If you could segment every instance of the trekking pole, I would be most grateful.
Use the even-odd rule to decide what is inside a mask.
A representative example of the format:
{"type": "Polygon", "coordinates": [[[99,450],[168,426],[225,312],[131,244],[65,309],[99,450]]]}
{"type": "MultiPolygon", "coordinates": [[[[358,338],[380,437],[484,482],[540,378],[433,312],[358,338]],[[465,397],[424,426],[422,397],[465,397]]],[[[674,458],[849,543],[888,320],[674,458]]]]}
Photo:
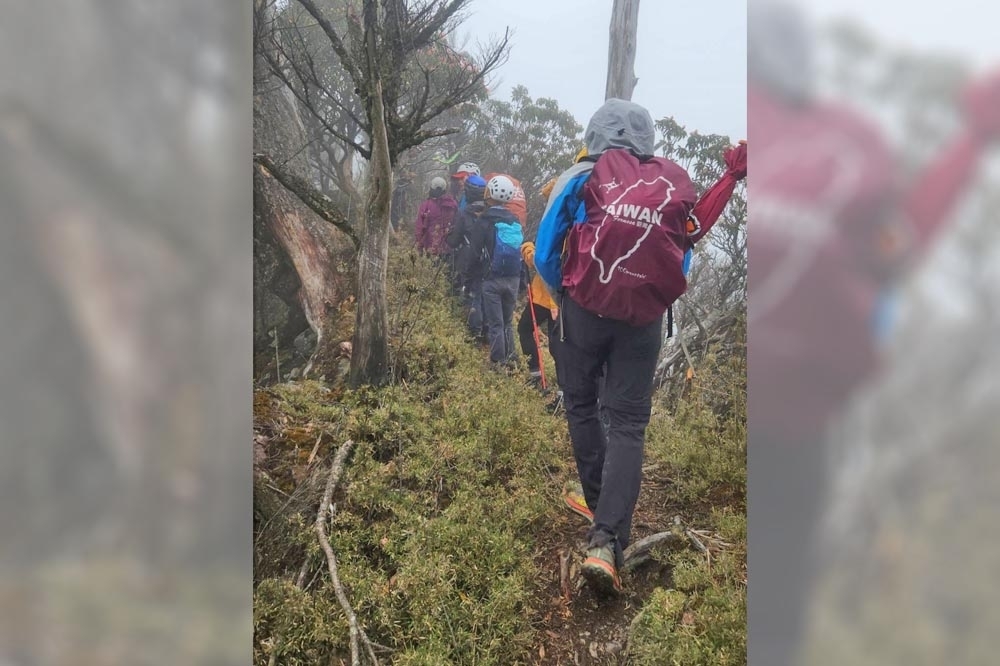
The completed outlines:
{"type": "Polygon", "coordinates": [[[529,308],[531,316],[534,340],[536,345],[536,349],[542,389],[546,389],[546,383],[540,338],[534,308],[531,285],[529,280],[528,290],[527,288],[528,296],[529,308]]]}

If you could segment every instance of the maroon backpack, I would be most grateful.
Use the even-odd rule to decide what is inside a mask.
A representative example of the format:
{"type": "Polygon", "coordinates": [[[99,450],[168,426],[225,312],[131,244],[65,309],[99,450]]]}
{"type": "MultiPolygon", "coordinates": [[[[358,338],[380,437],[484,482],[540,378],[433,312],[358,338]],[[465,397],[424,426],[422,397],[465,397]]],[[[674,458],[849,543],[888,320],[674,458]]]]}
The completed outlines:
{"type": "Polygon", "coordinates": [[[663,157],[638,158],[622,148],[605,151],[598,159],[581,192],[586,219],[573,225],[567,236],[565,260],[563,266],[563,285],[571,298],[588,311],[637,326],[651,323],[662,317],[672,303],[685,292],[687,284],[683,269],[684,252],[689,246],[687,220],[696,200],[695,190],[686,170],[663,157]]]}

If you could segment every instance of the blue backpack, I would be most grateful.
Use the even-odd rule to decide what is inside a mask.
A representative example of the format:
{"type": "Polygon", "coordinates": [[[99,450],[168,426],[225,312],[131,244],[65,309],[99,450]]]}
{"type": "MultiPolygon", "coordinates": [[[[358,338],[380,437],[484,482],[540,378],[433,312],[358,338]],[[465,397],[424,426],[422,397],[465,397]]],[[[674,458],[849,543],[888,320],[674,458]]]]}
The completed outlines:
{"type": "Polygon", "coordinates": [[[514,277],[520,275],[522,262],[520,247],[523,242],[523,233],[521,225],[517,222],[497,221],[494,226],[495,231],[494,244],[489,274],[496,277],[514,277]]]}

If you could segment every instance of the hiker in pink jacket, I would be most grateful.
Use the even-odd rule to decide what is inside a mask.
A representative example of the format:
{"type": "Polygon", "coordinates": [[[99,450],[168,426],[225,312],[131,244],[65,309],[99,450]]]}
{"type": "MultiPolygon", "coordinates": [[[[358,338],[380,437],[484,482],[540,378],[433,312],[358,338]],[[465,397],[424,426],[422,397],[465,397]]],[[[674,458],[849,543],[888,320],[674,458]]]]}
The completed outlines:
{"type": "Polygon", "coordinates": [[[415,240],[417,249],[422,253],[437,257],[447,254],[450,250],[445,240],[455,217],[458,207],[456,200],[447,191],[447,184],[443,178],[435,177],[431,182],[429,196],[420,206],[415,224],[415,240]]]}

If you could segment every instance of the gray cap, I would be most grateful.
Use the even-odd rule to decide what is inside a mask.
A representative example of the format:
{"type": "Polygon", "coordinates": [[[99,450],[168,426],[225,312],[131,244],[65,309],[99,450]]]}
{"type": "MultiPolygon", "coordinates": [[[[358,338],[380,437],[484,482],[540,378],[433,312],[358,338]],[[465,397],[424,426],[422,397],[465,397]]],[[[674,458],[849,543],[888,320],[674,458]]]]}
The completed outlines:
{"type": "Polygon", "coordinates": [[[585,133],[585,143],[589,155],[597,155],[611,148],[622,148],[627,149],[638,155],[653,155],[655,140],[655,130],[653,121],[648,111],[640,105],[626,100],[611,98],[598,109],[590,120],[585,133]]]}

